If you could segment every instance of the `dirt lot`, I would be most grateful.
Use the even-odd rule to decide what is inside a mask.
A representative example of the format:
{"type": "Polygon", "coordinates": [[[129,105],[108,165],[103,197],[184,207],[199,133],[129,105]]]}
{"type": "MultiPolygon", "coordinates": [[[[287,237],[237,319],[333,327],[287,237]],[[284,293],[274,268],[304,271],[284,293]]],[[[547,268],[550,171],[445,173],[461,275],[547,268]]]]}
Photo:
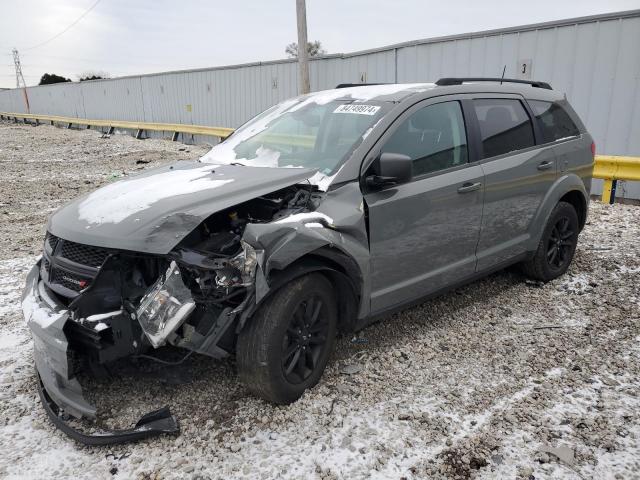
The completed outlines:
{"type": "Polygon", "coordinates": [[[640,207],[591,203],[590,221],[582,234],[575,261],[567,275],[546,285],[528,282],[516,271],[502,272],[387,319],[353,337],[343,337],[321,383],[292,406],[276,407],[251,397],[236,383],[234,362],[192,357],[184,366],[166,369],[145,363],[123,369],[114,379],[89,382],[88,394],[102,412],[100,425],[126,426],[151,409],[169,405],[181,422],[182,434],[116,447],[88,448],[79,446],[53,428],[37,400],[30,337],[20,312],[19,297],[26,273],[39,253],[47,215],[69,199],[136,170],[203,154],[207,149],[159,140],[140,141],[121,135],[104,138],[97,132],[64,130],[46,126],[34,127],[0,123],[0,446],[0,478],[293,478],[344,479],[375,478],[640,478],[640,207]]]}

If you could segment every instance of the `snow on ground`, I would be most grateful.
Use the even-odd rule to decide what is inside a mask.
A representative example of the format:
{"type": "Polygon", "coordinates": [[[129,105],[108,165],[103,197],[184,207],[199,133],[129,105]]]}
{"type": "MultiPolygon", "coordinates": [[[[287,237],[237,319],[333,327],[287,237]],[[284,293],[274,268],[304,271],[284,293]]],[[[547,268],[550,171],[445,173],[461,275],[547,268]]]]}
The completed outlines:
{"type": "Polygon", "coordinates": [[[182,434],[122,446],[90,448],[77,445],[50,425],[36,395],[30,337],[20,314],[19,299],[24,279],[41,248],[46,215],[67,200],[125,174],[176,159],[200,156],[203,149],[160,140],[138,141],[121,135],[103,138],[96,132],[0,124],[0,165],[5,173],[0,179],[0,403],[0,478],[158,479],[163,478],[315,478],[319,479],[412,478],[632,478],[640,472],[640,224],[640,207],[591,203],[590,221],[581,236],[575,261],[566,276],[544,285],[528,281],[514,270],[505,271],[393,316],[353,336],[340,338],[333,358],[320,384],[291,406],[277,407],[251,397],[236,381],[233,360],[218,362],[196,355],[179,367],[159,368],[151,364],[125,365],[106,380],[84,379],[86,394],[99,406],[101,425],[125,427],[134,423],[143,413],[167,404],[180,420],[182,434]]]}

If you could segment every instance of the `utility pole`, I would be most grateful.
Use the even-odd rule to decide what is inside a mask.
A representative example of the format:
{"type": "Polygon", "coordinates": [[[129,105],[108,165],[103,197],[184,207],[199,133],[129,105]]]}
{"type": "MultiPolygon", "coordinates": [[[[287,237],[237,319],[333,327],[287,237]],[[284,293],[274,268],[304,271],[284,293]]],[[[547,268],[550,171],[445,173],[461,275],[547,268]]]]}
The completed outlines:
{"type": "Polygon", "coordinates": [[[16,79],[16,88],[25,88],[26,84],[23,75],[18,51],[15,47],[12,51],[15,69],[16,79]]]}
{"type": "Polygon", "coordinates": [[[17,89],[22,88],[27,113],[30,113],[30,107],[26,85],[22,71],[18,50],[14,47],[12,51],[14,63],[16,75],[16,85],[17,89]]]}
{"type": "Polygon", "coordinates": [[[305,0],[296,0],[297,23],[298,43],[299,84],[299,94],[306,94],[310,92],[309,69],[307,43],[308,45],[307,36],[306,9],[305,0]]]}

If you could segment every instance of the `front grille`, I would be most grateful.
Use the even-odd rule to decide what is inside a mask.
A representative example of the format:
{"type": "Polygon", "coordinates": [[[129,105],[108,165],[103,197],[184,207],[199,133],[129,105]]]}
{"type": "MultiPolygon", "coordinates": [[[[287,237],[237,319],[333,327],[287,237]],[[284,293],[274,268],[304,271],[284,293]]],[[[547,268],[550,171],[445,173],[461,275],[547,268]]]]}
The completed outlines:
{"type": "Polygon", "coordinates": [[[109,253],[107,250],[101,248],[84,245],[65,240],[63,240],[59,256],[79,264],[96,268],[101,266],[103,264],[109,253]]]}
{"type": "Polygon", "coordinates": [[[51,283],[60,285],[72,291],[79,292],[85,288],[89,284],[91,279],[86,278],[71,272],[63,270],[59,268],[55,268],[51,277],[51,283]]]}
{"type": "Polygon", "coordinates": [[[48,232],[47,232],[45,240],[51,251],[53,252],[55,249],[60,238],[56,236],[48,232]]]}
{"type": "Polygon", "coordinates": [[[61,297],[74,298],[82,291],[89,286],[112,251],[107,249],[73,242],[56,236],[48,232],[45,241],[41,271],[41,276],[47,286],[61,297]]]}

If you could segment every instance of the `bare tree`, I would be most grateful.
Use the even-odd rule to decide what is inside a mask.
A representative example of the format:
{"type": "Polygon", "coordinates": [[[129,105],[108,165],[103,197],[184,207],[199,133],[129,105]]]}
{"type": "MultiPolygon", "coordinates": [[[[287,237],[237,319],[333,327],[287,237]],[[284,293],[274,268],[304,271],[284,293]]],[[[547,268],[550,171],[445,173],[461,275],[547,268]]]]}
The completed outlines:
{"type": "Polygon", "coordinates": [[[82,82],[82,81],[102,79],[107,79],[111,77],[109,73],[108,72],[100,71],[86,71],[79,75],[78,76],[78,80],[82,82]]]}
{"type": "MultiPolygon", "coordinates": [[[[323,55],[327,53],[323,47],[320,41],[307,42],[307,50],[309,57],[314,57],[323,55]]],[[[296,41],[292,43],[287,45],[285,49],[285,53],[291,58],[298,58],[298,45],[296,41]]]]}

